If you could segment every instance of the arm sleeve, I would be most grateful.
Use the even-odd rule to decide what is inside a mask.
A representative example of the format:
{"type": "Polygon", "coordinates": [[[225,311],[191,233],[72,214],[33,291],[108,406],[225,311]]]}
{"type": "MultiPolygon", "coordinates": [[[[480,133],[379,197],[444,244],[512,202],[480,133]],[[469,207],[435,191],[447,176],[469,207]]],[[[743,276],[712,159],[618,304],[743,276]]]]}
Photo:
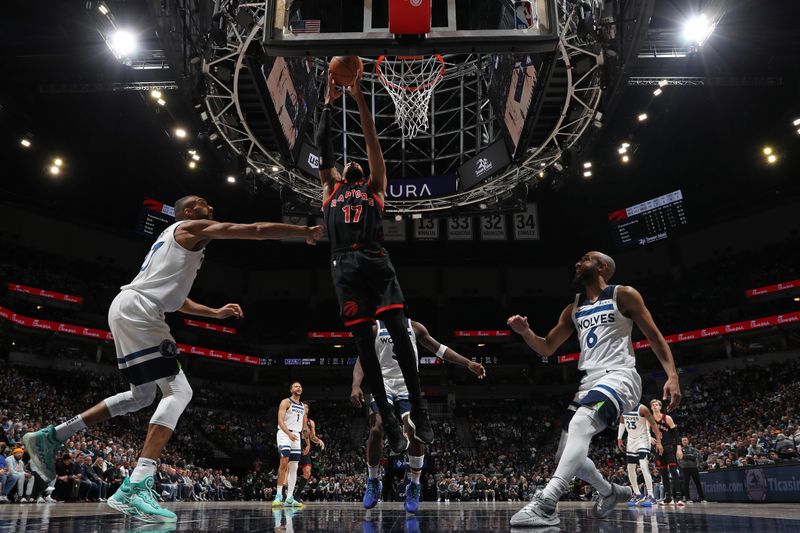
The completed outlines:
{"type": "Polygon", "coordinates": [[[623,422],[619,423],[617,439],[619,440],[622,439],[623,436],[625,431],[625,423],[623,422]]]}
{"type": "Polygon", "coordinates": [[[319,170],[326,170],[334,167],[334,154],[331,130],[330,116],[332,112],[331,108],[326,106],[323,109],[316,133],[316,137],[315,141],[321,152],[320,155],[321,160],[319,170]]]}

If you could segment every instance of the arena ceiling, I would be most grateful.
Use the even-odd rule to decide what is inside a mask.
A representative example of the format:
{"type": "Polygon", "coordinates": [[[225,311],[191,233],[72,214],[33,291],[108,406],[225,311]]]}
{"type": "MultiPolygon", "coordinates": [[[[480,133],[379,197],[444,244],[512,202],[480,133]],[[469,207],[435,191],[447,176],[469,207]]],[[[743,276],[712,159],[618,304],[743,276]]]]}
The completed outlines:
{"type": "MultiPolygon", "coordinates": [[[[77,220],[130,235],[143,197],[169,201],[188,192],[203,194],[214,202],[219,217],[236,220],[279,219],[281,202],[277,192],[265,186],[253,194],[241,180],[232,186],[225,177],[239,172],[238,162],[196,135],[202,131],[190,93],[168,87],[182,71],[181,67],[146,73],[149,80],[164,79],[167,106],[158,106],[146,91],[131,90],[143,74],[121,64],[111,55],[98,29],[97,20],[82,2],[59,2],[47,8],[16,0],[6,4],[6,16],[0,19],[1,69],[4,82],[0,88],[0,154],[3,164],[2,201],[43,211],[55,217],[77,220]],[[65,159],[64,172],[55,178],[46,171],[55,156],[65,159]],[[187,151],[194,146],[202,157],[194,171],[187,167],[187,151]],[[189,130],[189,138],[182,142],[173,135],[177,125],[189,130]],[[19,141],[32,133],[33,149],[22,150],[19,141]]],[[[607,212],[680,188],[684,191],[690,224],[699,226],[800,197],[797,154],[800,137],[791,121],[800,116],[796,36],[800,30],[800,7],[794,0],[774,0],[766,10],[762,1],[736,1],[698,54],[681,60],[640,60],[633,75],[706,77],[706,86],[668,86],[656,99],[652,86],[626,86],[591,151],[580,156],[594,163],[593,177],[584,180],[579,173],[549,173],[544,183],[529,194],[540,206],[543,239],[535,253],[574,254],[575,247],[590,243],[610,245],[605,223],[607,212]],[[616,149],[625,140],[637,147],[629,165],[621,164],[616,149]],[[778,165],[766,166],[760,151],[768,143],[782,154],[778,165]],[[645,110],[649,119],[640,124],[635,117],[645,110]],[[567,235],[581,235],[577,243],[567,235]]],[[[165,48],[148,1],[107,1],[121,23],[140,29],[143,44],[155,50],[165,48]]],[[[675,28],[691,10],[691,1],[658,1],[650,27],[656,30],[675,28]]]]}

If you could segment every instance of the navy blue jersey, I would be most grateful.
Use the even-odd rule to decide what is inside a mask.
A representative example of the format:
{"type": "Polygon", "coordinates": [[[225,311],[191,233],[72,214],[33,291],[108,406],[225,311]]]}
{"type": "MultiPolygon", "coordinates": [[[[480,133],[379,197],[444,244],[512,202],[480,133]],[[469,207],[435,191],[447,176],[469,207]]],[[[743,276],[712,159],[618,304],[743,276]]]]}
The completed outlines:
{"type": "Polygon", "coordinates": [[[380,249],[384,238],[382,225],[383,203],[366,180],[353,183],[341,182],[337,183],[331,195],[323,206],[325,224],[332,252],[356,249],[380,249]]]}

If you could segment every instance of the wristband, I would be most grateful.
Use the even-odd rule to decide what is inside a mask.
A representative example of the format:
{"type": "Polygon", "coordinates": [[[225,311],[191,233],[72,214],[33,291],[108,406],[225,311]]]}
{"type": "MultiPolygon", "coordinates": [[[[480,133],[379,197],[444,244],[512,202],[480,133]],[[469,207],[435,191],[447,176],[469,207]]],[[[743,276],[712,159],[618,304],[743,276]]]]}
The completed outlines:
{"type": "Polygon", "coordinates": [[[443,359],[446,351],[449,348],[445,345],[440,343],[440,346],[436,353],[436,357],[443,359]]]}

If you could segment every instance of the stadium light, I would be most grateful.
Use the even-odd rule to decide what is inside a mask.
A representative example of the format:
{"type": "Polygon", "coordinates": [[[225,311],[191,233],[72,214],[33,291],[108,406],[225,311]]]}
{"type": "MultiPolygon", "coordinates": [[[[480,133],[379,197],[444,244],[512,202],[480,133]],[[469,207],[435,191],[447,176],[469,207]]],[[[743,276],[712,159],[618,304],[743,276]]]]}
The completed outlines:
{"type": "Polygon", "coordinates": [[[275,166],[272,166],[271,168],[272,172],[277,172],[279,171],[279,167],[275,166]]]}
{"type": "Polygon", "coordinates": [[[591,169],[592,167],[592,163],[590,162],[584,162],[583,167],[585,169],[591,169]]]}
{"type": "Polygon", "coordinates": [[[53,164],[58,167],[64,166],[63,165],[63,160],[60,158],[57,157],[53,159],[53,164]]]}
{"type": "Polygon", "coordinates": [[[621,155],[627,153],[627,146],[622,145],[618,150],[618,153],[621,155]]]}
{"type": "Polygon", "coordinates": [[[109,8],[105,5],[106,4],[100,3],[98,7],[98,11],[99,10],[101,14],[106,15],[110,12],[109,8]]]}
{"type": "Polygon", "coordinates": [[[122,60],[130,57],[138,48],[137,36],[129,30],[120,29],[112,33],[108,41],[108,44],[117,59],[122,60]]]}
{"type": "Polygon", "coordinates": [[[180,128],[176,128],[174,132],[176,137],[182,139],[186,137],[187,133],[185,129],[180,128]]]}
{"type": "Polygon", "coordinates": [[[622,160],[622,162],[627,164],[630,160],[630,159],[628,155],[623,155],[622,160]]]}
{"type": "Polygon", "coordinates": [[[767,146],[765,147],[764,147],[762,151],[765,156],[768,156],[772,154],[773,153],[773,149],[771,147],[767,146]]]}
{"type": "Polygon", "coordinates": [[[49,168],[49,173],[54,176],[59,174],[60,173],[60,169],[59,166],[53,165],[52,164],[49,168]]]}
{"type": "Polygon", "coordinates": [[[658,88],[653,92],[654,96],[658,96],[663,93],[663,90],[660,88],[658,88]]]}
{"type": "Polygon", "coordinates": [[[620,145],[624,148],[626,148],[630,147],[630,143],[626,142],[624,142],[620,145]]]}
{"type": "Polygon", "coordinates": [[[161,99],[162,95],[161,91],[156,89],[153,89],[150,93],[151,97],[158,100],[159,99],[161,99]]]}
{"type": "Polygon", "coordinates": [[[668,85],[668,81],[665,79],[661,79],[663,80],[659,81],[658,86],[660,88],[662,88],[668,85]]]}
{"type": "Polygon", "coordinates": [[[236,183],[236,179],[235,176],[231,175],[230,175],[228,176],[227,177],[227,182],[231,184],[232,184],[236,183]]]}
{"type": "Polygon", "coordinates": [[[157,101],[158,105],[164,106],[166,103],[166,101],[164,99],[160,98],[157,101]]]}
{"type": "Polygon", "coordinates": [[[191,169],[195,169],[197,165],[195,161],[191,161],[188,163],[188,167],[191,169]]]}
{"type": "Polygon", "coordinates": [[[30,148],[32,144],[30,140],[26,138],[22,138],[20,141],[21,146],[22,146],[25,148],[30,148]]]}
{"type": "Polygon", "coordinates": [[[592,176],[592,172],[590,171],[586,171],[583,173],[583,177],[588,178],[592,176]]]}
{"type": "Polygon", "coordinates": [[[793,126],[800,126],[800,118],[798,118],[793,121],[793,126]]]}
{"type": "Polygon", "coordinates": [[[774,154],[770,154],[767,158],[767,162],[770,164],[775,164],[777,161],[777,156],[774,154]]]}
{"type": "Polygon", "coordinates": [[[648,116],[646,113],[642,113],[637,116],[639,122],[643,122],[643,121],[647,120],[648,116]]]}
{"type": "Polygon", "coordinates": [[[200,156],[196,154],[192,154],[191,158],[195,161],[199,161],[200,160],[200,156]]]}
{"type": "Polygon", "coordinates": [[[704,14],[693,17],[686,22],[684,26],[684,35],[687,40],[692,42],[701,47],[715,29],[716,24],[712,21],[704,14]]]}

